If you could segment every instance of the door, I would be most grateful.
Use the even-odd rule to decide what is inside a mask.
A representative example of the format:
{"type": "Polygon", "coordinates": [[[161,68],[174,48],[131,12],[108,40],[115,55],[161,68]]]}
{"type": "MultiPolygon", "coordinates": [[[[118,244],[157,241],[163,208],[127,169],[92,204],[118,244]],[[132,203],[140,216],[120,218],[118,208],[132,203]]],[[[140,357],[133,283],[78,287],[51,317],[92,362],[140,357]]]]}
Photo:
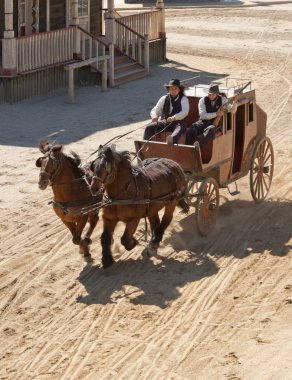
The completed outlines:
{"type": "MultiPolygon", "coordinates": [[[[78,10],[79,26],[87,31],[91,30],[90,29],[90,0],[78,0],[78,10]]],[[[71,24],[72,20],[73,11],[72,8],[72,0],[67,0],[66,4],[67,8],[67,21],[66,23],[67,27],[71,24]]]]}
{"type": "Polygon", "coordinates": [[[39,0],[18,0],[18,35],[21,36],[29,35],[39,33],[39,0]]]}

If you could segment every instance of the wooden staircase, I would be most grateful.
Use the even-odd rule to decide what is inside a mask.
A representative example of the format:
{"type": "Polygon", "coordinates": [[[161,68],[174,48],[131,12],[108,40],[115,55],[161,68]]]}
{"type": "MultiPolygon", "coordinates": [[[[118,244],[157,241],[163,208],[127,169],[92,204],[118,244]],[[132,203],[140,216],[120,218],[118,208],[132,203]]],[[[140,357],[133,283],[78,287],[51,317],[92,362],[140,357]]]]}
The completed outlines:
{"type": "Polygon", "coordinates": [[[130,57],[126,56],[115,56],[114,63],[114,86],[117,86],[130,81],[138,79],[144,77],[148,75],[148,71],[141,65],[137,62],[132,60],[130,57]]]}

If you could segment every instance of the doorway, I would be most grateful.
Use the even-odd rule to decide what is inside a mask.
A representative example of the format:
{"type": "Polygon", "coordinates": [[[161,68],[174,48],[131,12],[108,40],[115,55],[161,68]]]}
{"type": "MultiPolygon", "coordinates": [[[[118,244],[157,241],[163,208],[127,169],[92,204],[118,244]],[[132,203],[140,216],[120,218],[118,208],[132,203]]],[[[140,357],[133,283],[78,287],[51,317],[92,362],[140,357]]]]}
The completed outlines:
{"type": "Polygon", "coordinates": [[[22,36],[31,35],[39,32],[39,0],[18,0],[18,36],[22,36]]]}

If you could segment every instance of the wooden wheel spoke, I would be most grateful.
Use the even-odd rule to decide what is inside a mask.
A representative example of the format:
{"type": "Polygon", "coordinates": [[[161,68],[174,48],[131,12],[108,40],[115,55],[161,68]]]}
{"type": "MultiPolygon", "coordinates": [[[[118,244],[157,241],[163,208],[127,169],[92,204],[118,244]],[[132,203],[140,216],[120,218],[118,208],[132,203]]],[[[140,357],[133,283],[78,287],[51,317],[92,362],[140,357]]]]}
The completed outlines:
{"type": "Polygon", "coordinates": [[[273,148],[270,140],[268,137],[264,137],[258,144],[253,154],[252,159],[250,173],[250,188],[253,199],[257,202],[262,201],[267,195],[271,185],[273,175],[274,163],[274,157],[273,148]]]}
{"type": "Polygon", "coordinates": [[[263,163],[263,166],[265,166],[265,165],[270,158],[271,160],[271,152],[265,159],[263,163]]]}

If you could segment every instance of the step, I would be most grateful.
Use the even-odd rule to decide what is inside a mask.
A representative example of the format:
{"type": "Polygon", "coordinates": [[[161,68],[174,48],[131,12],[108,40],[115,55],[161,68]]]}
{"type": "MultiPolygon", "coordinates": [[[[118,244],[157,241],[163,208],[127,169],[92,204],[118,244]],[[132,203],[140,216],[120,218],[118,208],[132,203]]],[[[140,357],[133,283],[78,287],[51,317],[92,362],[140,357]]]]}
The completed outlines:
{"type": "Polygon", "coordinates": [[[145,69],[141,67],[137,68],[128,70],[118,74],[119,75],[115,75],[114,82],[114,86],[116,86],[144,77],[148,75],[148,71],[145,69]]]}
{"type": "Polygon", "coordinates": [[[127,62],[122,63],[118,64],[115,64],[114,69],[115,76],[118,73],[133,69],[138,68],[143,68],[136,62],[129,61],[127,62]]]}

